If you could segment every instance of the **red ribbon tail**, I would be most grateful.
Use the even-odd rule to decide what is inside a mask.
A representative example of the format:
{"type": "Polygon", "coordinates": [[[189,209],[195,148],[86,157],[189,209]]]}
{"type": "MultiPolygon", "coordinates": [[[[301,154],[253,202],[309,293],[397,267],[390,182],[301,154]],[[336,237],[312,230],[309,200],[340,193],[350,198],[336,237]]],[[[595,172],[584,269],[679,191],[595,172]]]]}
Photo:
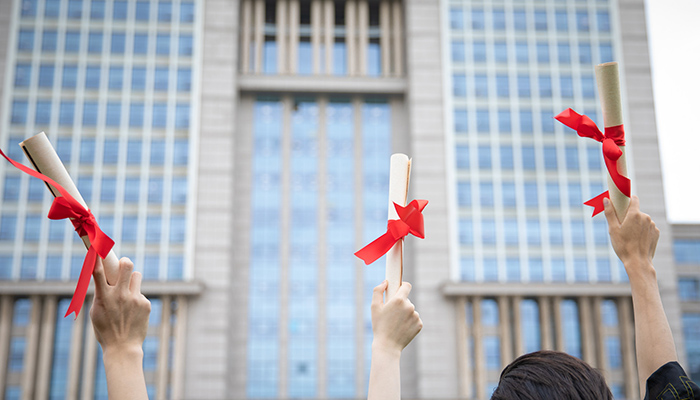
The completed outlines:
{"type": "Polygon", "coordinates": [[[92,275],[97,255],[97,251],[93,245],[88,250],[88,251],[83,264],[78,282],[69,306],[64,318],[74,312],[76,320],[83,305],[92,275]]]}
{"type": "Polygon", "coordinates": [[[394,239],[392,234],[390,232],[386,232],[378,238],[353,254],[363,260],[366,265],[369,265],[378,259],[391,249],[392,246],[396,243],[398,239],[394,239]]]}
{"type": "Polygon", "coordinates": [[[605,191],[605,192],[583,203],[594,208],[593,212],[592,217],[604,211],[604,207],[603,198],[610,198],[609,191],[605,191]]]}

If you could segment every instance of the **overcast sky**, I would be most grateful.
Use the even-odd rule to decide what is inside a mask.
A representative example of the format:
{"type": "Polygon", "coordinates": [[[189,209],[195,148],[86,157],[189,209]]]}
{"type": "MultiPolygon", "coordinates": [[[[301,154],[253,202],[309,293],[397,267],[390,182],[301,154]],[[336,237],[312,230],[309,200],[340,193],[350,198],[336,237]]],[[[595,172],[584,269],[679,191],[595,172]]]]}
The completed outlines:
{"type": "Polygon", "coordinates": [[[664,180],[667,214],[670,221],[674,223],[700,223],[700,125],[696,121],[700,115],[700,0],[645,0],[647,5],[647,14],[654,86],[656,113],[664,180]]]}

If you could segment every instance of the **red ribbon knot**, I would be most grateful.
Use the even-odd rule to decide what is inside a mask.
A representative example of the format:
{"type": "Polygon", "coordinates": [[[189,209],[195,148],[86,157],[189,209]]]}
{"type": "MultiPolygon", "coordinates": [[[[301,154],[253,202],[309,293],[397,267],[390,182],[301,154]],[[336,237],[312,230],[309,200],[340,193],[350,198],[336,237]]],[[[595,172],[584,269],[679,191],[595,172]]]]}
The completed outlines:
{"type": "MultiPolygon", "coordinates": [[[[606,167],[613,182],[618,189],[627,197],[631,197],[631,183],[629,178],[621,174],[617,166],[617,161],[623,154],[619,146],[625,146],[625,134],[623,125],[619,125],[605,128],[605,133],[601,132],[594,122],[587,116],[579,114],[569,108],[558,115],[554,118],[568,127],[575,130],[579,136],[591,138],[602,143],[602,151],[606,167]]],[[[594,207],[593,217],[604,210],[603,199],[609,197],[609,192],[607,191],[587,201],[583,204],[594,207]]]]}
{"type": "Polygon", "coordinates": [[[65,316],[75,312],[76,319],[82,307],[98,254],[102,259],[106,258],[114,245],[114,241],[101,231],[94,216],[89,209],[83,206],[60,185],[52,179],[17,162],[11,159],[0,150],[0,154],[18,169],[53,186],[62,195],[54,198],[48,214],[49,218],[54,220],[70,218],[76,231],[81,236],[88,236],[90,243],[72,299],[65,316]]]}
{"type": "Polygon", "coordinates": [[[399,219],[388,221],[386,232],[378,238],[355,253],[355,255],[364,261],[367,266],[388,252],[393,246],[397,242],[409,234],[411,234],[422,239],[425,237],[424,232],[424,222],[422,212],[429,202],[426,200],[413,200],[407,206],[403,207],[398,204],[393,203],[399,217],[399,219]]]}

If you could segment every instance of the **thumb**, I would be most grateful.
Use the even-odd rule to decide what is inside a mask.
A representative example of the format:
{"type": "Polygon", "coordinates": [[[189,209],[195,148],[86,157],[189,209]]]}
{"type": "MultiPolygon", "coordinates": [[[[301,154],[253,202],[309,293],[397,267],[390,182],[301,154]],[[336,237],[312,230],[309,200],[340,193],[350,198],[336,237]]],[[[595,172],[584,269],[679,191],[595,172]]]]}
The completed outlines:
{"type": "Polygon", "coordinates": [[[604,212],[610,228],[616,228],[620,226],[620,223],[617,217],[616,211],[612,203],[609,198],[603,198],[604,208],[604,212]]]}
{"type": "Polygon", "coordinates": [[[386,290],[388,286],[388,281],[384,280],[380,285],[376,286],[373,290],[372,303],[372,307],[377,307],[382,305],[383,303],[383,295],[386,290]]]}

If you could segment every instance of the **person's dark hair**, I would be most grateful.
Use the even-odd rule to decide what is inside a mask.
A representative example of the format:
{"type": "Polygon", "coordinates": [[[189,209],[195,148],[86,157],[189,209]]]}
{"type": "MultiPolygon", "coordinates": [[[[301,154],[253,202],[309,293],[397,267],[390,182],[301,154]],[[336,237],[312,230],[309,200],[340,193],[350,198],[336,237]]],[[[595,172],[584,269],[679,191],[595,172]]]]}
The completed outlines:
{"type": "Polygon", "coordinates": [[[583,361],[566,353],[551,351],[537,351],[519,357],[502,371],[499,384],[492,395],[491,400],[539,400],[548,399],[567,400],[612,400],[613,397],[601,373],[583,361]]]}

